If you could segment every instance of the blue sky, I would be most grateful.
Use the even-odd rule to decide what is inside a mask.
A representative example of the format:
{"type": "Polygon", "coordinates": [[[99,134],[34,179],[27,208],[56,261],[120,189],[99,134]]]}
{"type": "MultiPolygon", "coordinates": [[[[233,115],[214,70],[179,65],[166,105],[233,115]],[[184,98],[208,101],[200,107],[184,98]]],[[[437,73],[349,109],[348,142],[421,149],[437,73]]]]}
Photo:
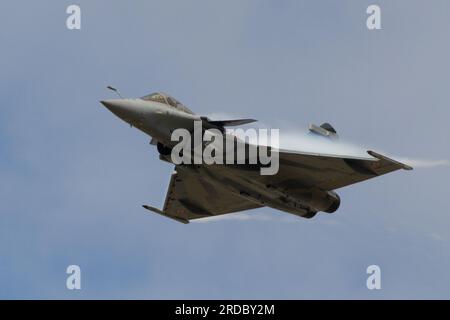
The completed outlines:
{"type": "Polygon", "coordinates": [[[65,27],[67,1],[5,1],[0,12],[0,200],[0,298],[182,298],[291,298],[450,298],[450,221],[448,203],[449,166],[439,166],[399,172],[339,190],[343,204],[335,215],[322,214],[309,221],[269,209],[261,209],[227,220],[184,225],[146,213],[141,204],[162,205],[172,167],[159,161],[156,150],[148,144],[150,138],[123,123],[98,103],[113,96],[104,87],[115,84],[127,97],[140,96],[160,90],[170,93],[199,114],[223,113],[253,118],[283,130],[303,130],[308,123],[331,122],[342,137],[354,143],[402,157],[433,160],[450,159],[449,97],[450,51],[449,35],[450,3],[446,1],[377,1],[382,11],[382,30],[369,32],[365,24],[367,7],[372,1],[142,1],[78,1],[82,11],[82,30],[72,32],[65,27]],[[78,264],[82,271],[82,291],[66,290],[66,269],[69,264],[78,264]],[[366,268],[373,263],[382,267],[382,290],[369,291],[366,287],[366,268]]]}

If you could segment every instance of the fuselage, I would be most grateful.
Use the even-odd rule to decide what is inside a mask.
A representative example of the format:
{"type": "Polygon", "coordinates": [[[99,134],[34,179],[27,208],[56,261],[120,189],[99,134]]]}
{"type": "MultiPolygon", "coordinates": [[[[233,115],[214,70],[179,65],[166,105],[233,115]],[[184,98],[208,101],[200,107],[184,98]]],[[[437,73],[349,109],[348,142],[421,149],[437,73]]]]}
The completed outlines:
{"type": "MultiPolygon", "coordinates": [[[[267,206],[304,217],[312,217],[319,210],[326,211],[329,202],[337,201],[332,193],[324,191],[309,190],[306,198],[300,198],[289,194],[268,184],[263,184],[242,174],[238,165],[182,165],[177,167],[177,170],[186,170],[192,173],[198,173],[203,179],[218,183],[228,190],[242,198],[263,206],[267,206]],[[314,197],[318,200],[319,208],[314,208],[309,205],[314,197]],[[319,207],[324,202],[324,208],[319,207]]],[[[139,99],[115,99],[100,102],[113,113],[124,121],[144,132],[158,142],[158,151],[160,145],[170,150],[177,142],[171,140],[172,132],[177,129],[182,128],[192,132],[194,128],[194,122],[203,120],[200,116],[195,114],[184,106],[177,107],[175,103],[171,105],[164,103],[139,99]]],[[[173,163],[170,154],[161,154],[161,159],[173,163]]],[[[252,170],[250,165],[246,170],[252,170]]]]}
{"type": "Polygon", "coordinates": [[[174,130],[178,128],[184,128],[188,130],[192,130],[194,125],[194,121],[201,121],[200,116],[176,109],[173,107],[159,102],[147,101],[140,99],[116,99],[112,100],[101,101],[109,110],[124,121],[135,127],[153,138],[167,146],[172,146],[176,143],[171,140],[171,135],[174,130]]]}

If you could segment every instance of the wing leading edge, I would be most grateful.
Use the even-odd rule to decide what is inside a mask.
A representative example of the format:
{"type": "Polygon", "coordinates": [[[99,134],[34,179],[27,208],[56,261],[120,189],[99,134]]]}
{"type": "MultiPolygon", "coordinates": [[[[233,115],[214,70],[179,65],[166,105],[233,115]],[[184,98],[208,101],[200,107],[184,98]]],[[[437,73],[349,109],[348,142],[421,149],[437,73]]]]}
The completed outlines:
{"type": "Polygon", "coordinates": [[[215,216],[230,213],[262,207],[233,194],[218,184],[213,184],[202,179],[200,175],[194,173],[189,174],[184,170],[179,170],[179,172],[174,172],[171,177],[164,204],[162,211],[151,206],[144,205],[143,207],[151,211],[183,223],[189,223],[189,220],[215,216]]]}

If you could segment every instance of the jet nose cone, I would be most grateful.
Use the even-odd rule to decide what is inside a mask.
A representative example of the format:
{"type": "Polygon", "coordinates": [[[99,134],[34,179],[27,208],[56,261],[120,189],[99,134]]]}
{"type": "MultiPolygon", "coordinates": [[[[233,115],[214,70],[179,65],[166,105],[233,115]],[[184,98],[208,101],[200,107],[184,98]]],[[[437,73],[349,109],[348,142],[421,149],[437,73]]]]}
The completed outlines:
{"type": "Polygon", "coordinates": [[[104,100],[100,101],[101,103],[102,104],[111,111],[114,112],[113,110],[117,109],[116,110],[121,108],[122,104],[123,104],[121,100],[117,99],[113,99],[109,100],[104,100]]]}
{"type": "Polygon", "coordinates": [[[125,99],[114,99],[110,100],[104,100],[100,101],[105,107],[118,117],[125,121],[129,123],[133,123],[135,121],[139,118],[139,108],[132,103],[132,101],[125,99]]]}

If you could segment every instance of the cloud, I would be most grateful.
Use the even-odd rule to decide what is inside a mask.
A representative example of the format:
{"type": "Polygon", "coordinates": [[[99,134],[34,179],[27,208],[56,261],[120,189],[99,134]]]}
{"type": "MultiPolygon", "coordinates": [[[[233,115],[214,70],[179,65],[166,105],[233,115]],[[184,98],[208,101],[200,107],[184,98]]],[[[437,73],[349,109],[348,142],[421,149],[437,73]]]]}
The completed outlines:
{"type": "Polygon", "coordinates": [[[414,168],[429,168],[441,166],[448,166],[450,165],[450,161],[448,160],[438,160],[418,159],[408,158],[396,157],[395,159],[401,162],[409,165],[413,167],[414,168]]]}
{"type": "MultiPolygon", "coordinates": [[[[227,221],[260,221],[265,222],[296,223],[303,223],[307,221],[306,218],[283,212],[279,211],[272,214],[257,212],[240,212],[199,219],[191,220],[191,223],[201,223],[199,224],[227,221]]],[[[327,219],[315,219],[314,222],[316,224],[333,225],[338,225],[341,223],[337,220],[325,218],[327,219]]],[[[327,218],[330,215],[324,214],[327,218]]],[[[320,214],[319,212],[317,218],[320,214]]]]}
{"type": "Polygon", "coordinates": [[[233,213],[231,214],[221,215],[213,217],[204,218],[196,220],[190,221],[193,223],[207,223],[225,221],[250,221],[248,220],[255,221],[273,221],[273,217],[265,214],[257,213],[259,214],[241,213],[233,213]]]}

